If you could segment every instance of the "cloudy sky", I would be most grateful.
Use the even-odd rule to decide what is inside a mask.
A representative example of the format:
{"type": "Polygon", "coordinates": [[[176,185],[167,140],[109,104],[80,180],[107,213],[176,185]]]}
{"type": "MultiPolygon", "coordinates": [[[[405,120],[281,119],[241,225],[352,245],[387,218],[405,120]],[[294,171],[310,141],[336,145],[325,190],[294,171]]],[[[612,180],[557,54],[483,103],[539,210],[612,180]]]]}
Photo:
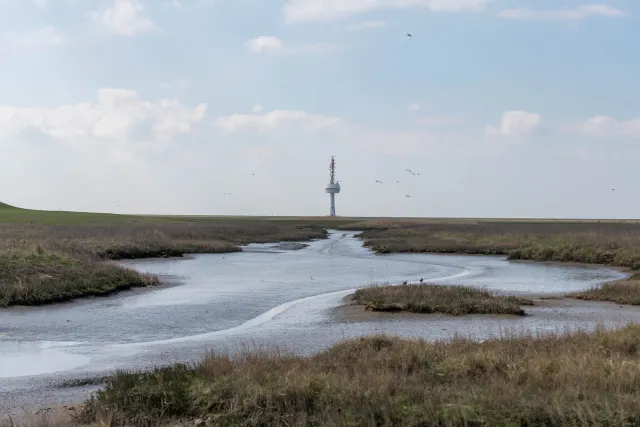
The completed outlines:
{"type": "Polygon", "coordinates": [[[598,4],[577,0],[0,0],[0,200],[23,207],[125,213],[327,215],[328,157],[335,156],[343,192],[337,196],[338,215],[505,217],[640,217],[640,199],[635,191],[640,183],[640,1],[610,0],[598,4]]]}

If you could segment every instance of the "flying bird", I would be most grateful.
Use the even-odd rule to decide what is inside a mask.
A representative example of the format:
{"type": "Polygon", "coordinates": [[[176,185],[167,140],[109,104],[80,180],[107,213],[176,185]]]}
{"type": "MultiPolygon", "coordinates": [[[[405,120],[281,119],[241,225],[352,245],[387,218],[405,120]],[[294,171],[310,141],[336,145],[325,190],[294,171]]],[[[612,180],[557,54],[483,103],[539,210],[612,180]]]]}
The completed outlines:
{"type": "Polygon", "coordinates": [[[408,33],[406,33],[408,37],[411,37],[409,38],[413,37],[412,34],[408,33]]]}

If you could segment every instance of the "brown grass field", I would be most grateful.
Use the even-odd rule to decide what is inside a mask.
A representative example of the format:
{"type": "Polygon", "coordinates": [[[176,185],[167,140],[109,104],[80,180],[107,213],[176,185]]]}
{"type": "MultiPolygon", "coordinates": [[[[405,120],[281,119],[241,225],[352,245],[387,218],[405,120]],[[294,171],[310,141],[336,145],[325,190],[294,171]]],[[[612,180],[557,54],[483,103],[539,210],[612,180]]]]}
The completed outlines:
{"type": "Polygon", "coordinates": [[[149,217],[117,216],[117,215],[27,211],[10,207],[0,208],[0,308],[15,305],[37,305],[68,300],[88,295],[104,295],[134,287],[156,285],[159,279],[102,261],[134,258],[179,256],[189,253],[215,253],[239,251],[241,245],[252,243],[319,239],[327,237],[324,228],[304,220],[284,221],[149,217]],[[19,221],[26,218],[33,222],[19,221]]]}
{"type": "MultiPolygon", "coordinates": [[[[363,230],[360,236],[364,241],[364,245],[379,253],[415,252],[498,255],[505,255],[511,260],[549,261],[600,264],[624,268],[634,271],[640,271],[640,224],[636,221],[606,221],[602,220],[580,221],[526,221],[458,220],[447,222],[429,220],[408,219],[404,220],[375,220],[359,221],[337,226],[342,229],[363,230]]],[[[611,301],[623,304],[640,304],[640,274],[634,274],[630,279],[608,283],[601,287],[584,292],[571,294],[573,298],[611,301]]]]}
{"type": "Polygon", "coordinates": [[[640,326],[630,326],[622,330],[539,337],[508,338],[480,343],[459,339],[451,343],[429,343],[382,336],[345,341],[315,356],[306,358],[274,353],[253,353],[234,359],[221,355],[210,355],[197,365],[179,365],[142,372],[120,372],[110,379],[105,388],[86,403],[83,421],[108,420],[108,425],[154,426],[161,422],[201,420],[202,425],[219,426],[583,426],[632,426],[640,424],[640,326]]]}
{"type": "Polygon", "coordinates": [[[370,286],[357,290],[351,297],[352,303],[364,306],[364,310],[377,311],[402,311],[418,313],[439,313],[457,316],[468,314],[499,314],[524,315],[525,312],[520,305],[533,305],[533,301],[513,296],[504,296],[496,295],[488,291],[471,287],[447,285],[427,284],[407,284],[405,285],[380,285],[370,286]]]}
{"type": "MultiPolygon", "coordinates": [[[[66,300],[88,295],[102,295],[136,286],[149,286],[158,281],[118,267],[101,265],[99,261],[129,258],[179,256],[188,253],[213,253],[237,251],[240,245],[253,242],[302,241],[325,237],[327,228],[364,230],[361,235],[365,245],[380,253],[397,252],[428,252],[505,255],[514,260],[556,261],[604,264],[640,270],[640,225],[637,221],[571,220],[500,220],[452,218],[410,219],[301,217],[151,216],[119,215],[93,213],[33,211],[0,204],[0,307],[21,304],[34,305],[66,300]]],[[[602,288],[571,296],[636,304],[640,303],[640,279],[607,284],[602,288]]]]}

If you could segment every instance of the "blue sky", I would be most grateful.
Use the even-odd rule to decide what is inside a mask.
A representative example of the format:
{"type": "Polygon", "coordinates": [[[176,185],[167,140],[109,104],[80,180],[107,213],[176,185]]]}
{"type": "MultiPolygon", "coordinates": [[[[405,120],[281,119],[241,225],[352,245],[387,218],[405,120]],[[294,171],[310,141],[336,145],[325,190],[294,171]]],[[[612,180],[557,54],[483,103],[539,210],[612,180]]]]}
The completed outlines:
{"type": "Polygon", "coordinates": [[[142,213],[321,215],[328,213],[328,196],[323,193],[329,156],[336,155],[343,192],[337,196],[337,214],[376,216],[599,217],[638,218],[640,203],[633,190],[640,177],[638,168],[640,135],[639,24],[640,3],[624,0],[602,2],[529,0],[149,0],[0,0],[0,183],[0,200],[26,207],[142,213]]]}

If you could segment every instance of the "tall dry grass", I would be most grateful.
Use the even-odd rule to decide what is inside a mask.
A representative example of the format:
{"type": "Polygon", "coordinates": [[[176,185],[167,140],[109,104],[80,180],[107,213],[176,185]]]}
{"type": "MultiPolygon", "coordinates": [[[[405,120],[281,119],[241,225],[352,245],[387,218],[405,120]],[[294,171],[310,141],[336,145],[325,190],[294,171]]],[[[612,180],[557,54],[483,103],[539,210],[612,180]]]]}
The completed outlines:
{"type": "Polygon", "coordinates": [[[140,221],[134,222],[118,223],[79,224],[75,225],[0,224],[0,250],[7,248],[12,249],[37,246],[80,256],[89,256],[100,259],[117,259],[181,255],[187,253],[213,253],[239,251],[240,244],[303,240],[326,237],[326,231],[320,228],[303,227],[266,221],[232,220],[207,221],[203,220],[179,221],[140,221]]]}
{"type": "Polygon", "coordinates": [[[377,311],[403,311],[419,313],[440,313],[458,316],[468,314],[509,314],[523,316],[525,312],[520,305],[533,305],[532,300],[511,296],[497,295],[486,290],[464,286],[428,284],[407,284],[405,285],[380,285],[370,286],[357,290],[351,297],[353,303],[363,305],[366,310],[377,311]]]}
{"type": "Polygon", "coordinates": [[[67,300],[90,295],[104,295],[134,287],[156,285],[159,279],[115,265],[106,264],[102,261],[132,258],[180,256],[186,253],[218,253],[239,251],[241,245],[249,243],[306,240],[326,237],[326,231],[318,227],[273,223],[266,221],[207,221],[203,220],[181,221],[140,221],[135,222],[64,225],[0,224],[0,307],[15,305],[38,305],[67,300]]]}
{"type": "MultiPolygon", "coordinates": [[[[390,221],[376,220],[348,224],[340,227],[347,229],[362,229],[360,236],[364,241],[364,245],[380,253],[407,252],[419,252],[503,255],[513,260],[553,261],[603,264],[636,270],[640,270],[640,224],[635,222],[573,222],[463,221],[441,222],[414,220],[390,221]]],[[[603,300],[629,304],[640,304],[640,279],[613,282],[583,293],[573,293],[572,297],[603,300]]]]}
{"type": "Polygon", "coordinates": [[[77,297],[91,295],[104,295],[134,287],[152,286],[159,283],[158,278],[154,276],[140,273],[123,267],[85,258],[76,258],[63,252],[53,252],[37,247],[35,251],[15,250],[0,251],[0,307],[15,305],[31,306],[70,300],[77,297]]]}
{"type": "Polygon", "coordinates": [[[85,406],[84,419],[91,422],[96,416],[110,414],[111,425],[150,426],[169,420],[200,420],[211,426],[566,426],[632,426],[640,424],[640,326],[630,326],[616,331],[600,330],[593,334],[577,333],[561,336],[511,338],[480,343],[459,339],[449,343],[430,343],[380,336],[346,341],[318,355],[306,358],[279,354],[251,354],[235,359],[213,354],[197,365],[178,365],[145,372],[119,372],[85,406]]]}

